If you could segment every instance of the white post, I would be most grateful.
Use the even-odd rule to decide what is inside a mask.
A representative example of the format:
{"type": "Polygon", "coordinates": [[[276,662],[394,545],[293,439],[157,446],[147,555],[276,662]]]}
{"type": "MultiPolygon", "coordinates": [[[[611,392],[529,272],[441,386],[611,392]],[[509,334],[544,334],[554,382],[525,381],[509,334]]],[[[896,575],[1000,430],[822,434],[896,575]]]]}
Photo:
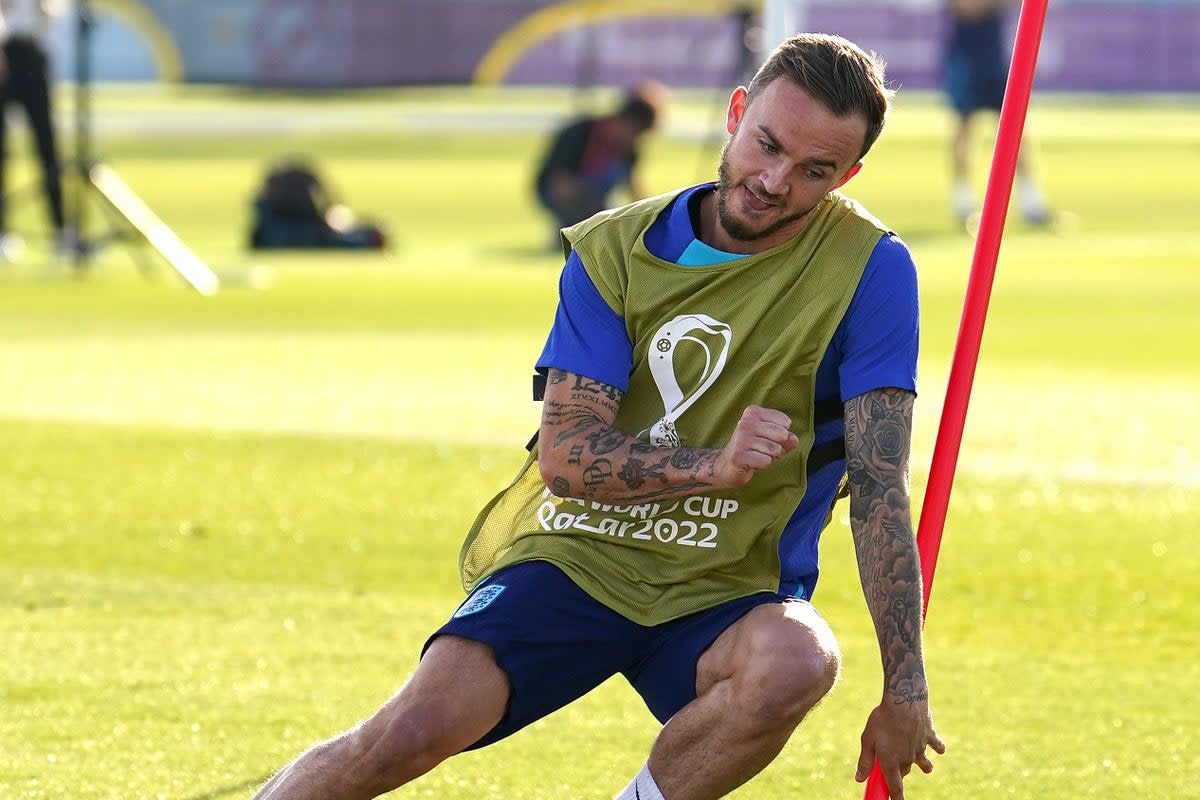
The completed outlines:
{"type": "Polygon", "coordinates": [[[788,37],[804,30],[807,20],[807,0],[763,0],[764,34],[762,44],[764,52],[761,54],[763,58],[788,37]]]}

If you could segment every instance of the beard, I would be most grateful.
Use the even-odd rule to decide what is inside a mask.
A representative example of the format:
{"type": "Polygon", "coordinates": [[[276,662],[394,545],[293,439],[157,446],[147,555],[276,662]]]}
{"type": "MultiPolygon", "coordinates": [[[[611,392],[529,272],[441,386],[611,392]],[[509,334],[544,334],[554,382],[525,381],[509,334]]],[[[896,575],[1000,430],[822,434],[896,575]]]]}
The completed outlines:
{"type": "Polygon", "coordinates": [[[718,169],[717,198],[717,213],[720,226],[733,239],[742,242],[751,243],[771,237],[782,229],[803,220],[816,206],[801,212],[782,217],[759,228],[754,228],[735,217],[732,211],[728,206],[729,194],[741,184],[735,184],[731,175],[731,169],[728,163],[728,152],[732,139],[726,142],[722,150],[718,169]]]}

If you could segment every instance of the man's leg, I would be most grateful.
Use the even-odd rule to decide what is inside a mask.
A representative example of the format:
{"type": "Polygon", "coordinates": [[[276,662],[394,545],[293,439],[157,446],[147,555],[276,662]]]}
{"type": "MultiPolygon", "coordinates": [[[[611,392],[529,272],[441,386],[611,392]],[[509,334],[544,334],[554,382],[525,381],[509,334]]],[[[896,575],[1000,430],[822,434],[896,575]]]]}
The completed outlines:
{"type": "Polygon", "coordinates": [[[836,641],[828,625],[807,602],[758,605],[727,629],[702,656],[697,666],[697,698],[669,719],[653,745],[648,763],[649,772],[665,800],[716,800],[751,779],[776,757],[802,719],[835,685],[841,660],[836,641]]]}
{"type": "MultiPolygon", "coordinates": [[[[5,74],[0,79],[0,237],[7,232],[7,190],[6,170],[8,155],[8,147],[7,110],[12,94],[12,74],[5,74]]],[[[4,47],[4,52],[6,61],[8,48],[4,47]]]]}
{"type": "Polygon", "coordinates": [[[970,178],[971,115],[965,112],[956,114],[951,144],[952,190],[952,203],[955,216],[959,224],[965,224],[970,216],[976,211],[976,196],[970,178]]]}
{"type": "Polygon", "coordinates": [[[494,727],[504,714],[510,691],[507,675],[497,666],[490,646],[455,636],[440,636],[430,645],[414,674],[395,696],[367,720],[338,736],[310,749],[276,775],[254,796],[259,800],[368,800],[398,787],[426,773],[447,758],[470,746],[494,727]]]}
{"type": "Polygon", "coordinates": [[[1029,135],[1025,134],[1022,139],[1018,153],[1015,184],[1016,193],[1023,217],[1028,224],[1043,225],[1052,222],[1052,216],[1047,202],[1035,175],[1033,167],[1033,158],[1029,135]]]}
{"type": "Polygon", "coordinates": [[[54,125],[46,55],[40,48],[30,45],[25,57],[28,63],[24,70],[22,98],[31,127],[42,173],[43,187],[49,218],[57,234],[61,234],[65,227],[65,221],[60,164],[54,125]]]}

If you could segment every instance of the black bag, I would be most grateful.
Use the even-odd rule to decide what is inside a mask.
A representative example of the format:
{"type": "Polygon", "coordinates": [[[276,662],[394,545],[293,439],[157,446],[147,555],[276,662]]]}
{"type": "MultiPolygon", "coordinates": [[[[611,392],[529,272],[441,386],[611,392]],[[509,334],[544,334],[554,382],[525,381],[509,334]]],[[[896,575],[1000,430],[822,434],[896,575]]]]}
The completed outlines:
{"type": "Polygon", "coordinates": [[[249,243],[253,249],[295,248],[360,248],[379,249],[386,245],[386,237],[380,226],[362,223],[336,226],[331,223],[332,211],[339,208],[345,217],[349,211],[332,202],[330,192],[310,166],[300,161],[290,161],[277,166],[268,173],[252,204],[253,222],[249,243]]]}
{"type": "Polygon", "coordinates": [[[270,213],[285,219],[314,221],[323,220],[329,204],[328,194],[317,175],[307,166],[298,163],[284,165],[268,173],[258,199],[270,213]]]}

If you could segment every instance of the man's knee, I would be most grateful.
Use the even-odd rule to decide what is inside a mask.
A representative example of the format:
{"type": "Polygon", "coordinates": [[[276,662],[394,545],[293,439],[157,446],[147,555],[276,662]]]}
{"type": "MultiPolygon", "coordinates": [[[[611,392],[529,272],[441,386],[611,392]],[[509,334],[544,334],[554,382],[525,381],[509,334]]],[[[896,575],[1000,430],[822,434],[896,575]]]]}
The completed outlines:
{"type": "Polygon", "coordinates": [[[441,636],[432,643],[417,670],[399,693],[370,718],[334,741],[341,752],[341,761],[350,765],[355,783],[378,794],[392,790],[425,773],[478,740],[498,722],[503,715],[510,691],[506,675],[496,665],[490,647],[454,636],[441,636]]]}
{"type": "Polygon", "coordinates": [[[437,733],[437,726],[421,726],[403,715],[385,720],[369,720],[333,741],[343,750],[343,760],[349,780],[373,796],[388,792],[431,770],[454,753],[437,733]]]}
{"type": "Polygon", "coordinates": [[[840,670],[840,655],[835,638],[828,626],[811,607],[790,604],[783,613],[765,609],[743,618],[744,629],[739,632],[734,664],[734,685],[738,695],[738,705],[753,719],[764,725],[795,725],[834,687],[840,670]]]}

